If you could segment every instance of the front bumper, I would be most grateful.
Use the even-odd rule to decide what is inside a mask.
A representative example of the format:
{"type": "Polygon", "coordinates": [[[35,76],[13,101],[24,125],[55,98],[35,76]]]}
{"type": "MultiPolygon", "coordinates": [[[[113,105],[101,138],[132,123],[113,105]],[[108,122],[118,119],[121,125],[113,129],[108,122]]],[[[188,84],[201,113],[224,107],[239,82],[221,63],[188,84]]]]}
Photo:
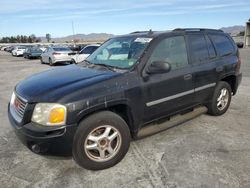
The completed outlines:
{"type": "Polygon", "coordinates": [[[24,145],[25,145],[32,151],[39,154],[42,154],[58,156],[68,156],[72,155],[72,147],[74,135],[76,131],[77,127],[77,124],[67,125],[66,126],[54,127],[44,126],[31,122],[22,126],[19,126],[13,118],[10,112],[10,110],[8,110],[8,115],[10,122],[14,129],[17,136],[21,141],[24,145]]]}

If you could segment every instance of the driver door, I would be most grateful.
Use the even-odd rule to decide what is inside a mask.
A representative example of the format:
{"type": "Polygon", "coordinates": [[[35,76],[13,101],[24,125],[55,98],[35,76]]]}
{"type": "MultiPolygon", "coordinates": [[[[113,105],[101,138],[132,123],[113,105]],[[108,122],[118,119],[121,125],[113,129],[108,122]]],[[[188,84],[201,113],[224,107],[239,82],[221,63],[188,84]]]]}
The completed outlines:
{"type": "Polygon", "coordinates": [[[170,71],[166,73],[156,74],[149,74],[148,80],[144,81],[143,85],[144,85],[143,91],[144,95],[145,106],[144,111],[144,122],[148,122],[171,114],[187,107],[193,104],[194,94],[194,85],[193,72],[190,64],[188,58],[186,45],[184,36],[173,36],[171,37],[164,38],[158,41],[153,50],[152,53],[147,62],[146,69],[153,61],[164,61],[169,63],[171,67],[170,71]]]}

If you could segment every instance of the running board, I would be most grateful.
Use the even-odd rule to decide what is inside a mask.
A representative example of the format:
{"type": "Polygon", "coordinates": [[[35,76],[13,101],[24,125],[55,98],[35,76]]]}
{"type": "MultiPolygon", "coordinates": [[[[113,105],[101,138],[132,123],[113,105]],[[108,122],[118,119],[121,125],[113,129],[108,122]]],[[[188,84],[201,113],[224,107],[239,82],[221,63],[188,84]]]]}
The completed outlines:
{"type": "Polygon", "coordinates": [[[190,120],[202,114],[206,113],[208,109],[204,106],[200,106],[200,107],[195,108],[190,112],[188,112],[182,115],[177,115],[170,117],[170,119],[162,123],[158,124],[152,124],[145,127],[140,130],[137,135],[137,138],[142,138],[147,136],[152,135],[165,130],[172,127],[180,124],[190,120]]]}

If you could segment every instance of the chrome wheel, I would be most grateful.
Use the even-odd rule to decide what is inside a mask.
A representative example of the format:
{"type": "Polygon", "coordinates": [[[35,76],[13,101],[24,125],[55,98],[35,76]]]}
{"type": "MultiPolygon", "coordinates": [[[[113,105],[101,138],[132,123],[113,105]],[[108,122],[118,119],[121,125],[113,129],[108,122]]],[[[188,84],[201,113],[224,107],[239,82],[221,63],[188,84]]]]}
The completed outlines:
{"type": "Polygon", "coordinates": [[[224,110],[228,103],[229,99],[229,93],[227,89],[226,88],[222,88],[219,95],[217,99],[217,107],[220,111],[224,110]]]}
{"type": "Polygon", "coordinates": [[[121,144],[121,135],[119,131],[115,128],[109,125],[104,125],[98,127],[91,132],[89,134],[86,139],[84,144],[84,148],[85,152],[89,158],[90,159],[97,162],[104,162],[109,160],[115,156],[118,152],[120,150],[121,144]]]}

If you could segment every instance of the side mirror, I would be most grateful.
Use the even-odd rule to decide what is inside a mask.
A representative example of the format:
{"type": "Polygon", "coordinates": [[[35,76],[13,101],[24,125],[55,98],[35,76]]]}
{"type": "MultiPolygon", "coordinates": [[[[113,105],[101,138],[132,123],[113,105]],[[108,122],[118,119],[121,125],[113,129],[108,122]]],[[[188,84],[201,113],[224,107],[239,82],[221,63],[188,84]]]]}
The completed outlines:
{"type": "Polygon", "coordinates": [[[162,61],[156,61],[152,62],[149,66],[146,71],[149,74],[157,74],[166,73],[170,71],[171,70],[171,66],[168,62],[162,61]]]}

